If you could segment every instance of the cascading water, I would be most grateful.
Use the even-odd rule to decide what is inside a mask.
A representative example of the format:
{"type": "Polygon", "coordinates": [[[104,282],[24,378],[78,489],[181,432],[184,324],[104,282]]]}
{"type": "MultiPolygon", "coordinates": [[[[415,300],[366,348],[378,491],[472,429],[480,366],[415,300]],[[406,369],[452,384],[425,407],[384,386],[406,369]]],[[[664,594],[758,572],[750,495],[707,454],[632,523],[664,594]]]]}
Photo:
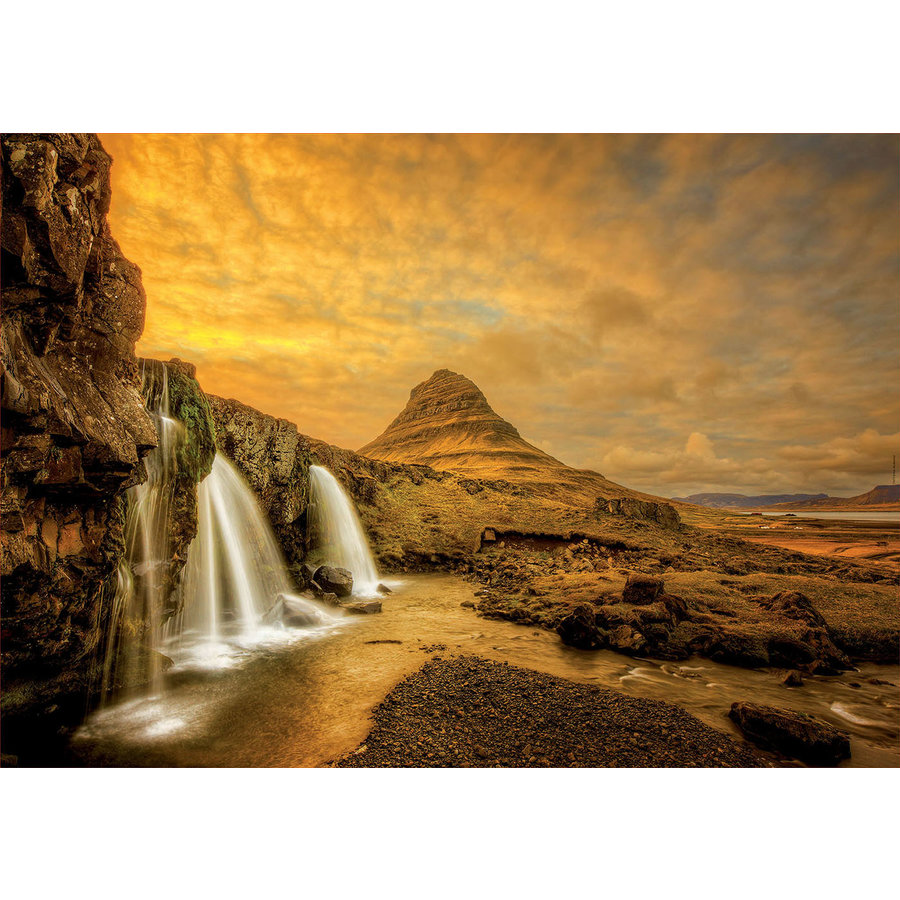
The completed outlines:
{"type": "Polygon", "coordinates": [[[181,610],[165,627],[166,650],[178,650],[180,646],[207,643],[213,652],[225,641],[240,644],[255,641],[269,633],[277,618],[278,604],[289,603],[295,617],[303,613],[311,624],[325,624],[334,618],[318,604],[293,594],[283,557],[269,523],[261,512],[254,496],[234,465],[218,452],[210,473],[199,486],[199,529],[190,548],[182,582],[183,602],[181,610]]]}
{"type": "Polygon", "coordinates": [[[148,479],[126,491],[127,511],[125,526],[125,558],[119,565],[103,663],[101,697],[106,701],[117,683],[146,682],[155,691],[159,687],[162,660],[154,648],[159,633],[165,596],[171,589],[171,544],[169,517],[173,497],[176,454],[185,434],[184,426],[171,416],[167,366],[156,361],[145,360],[142,372],[142,388],[147,409],[154,422],[159,444],[144,459],[148,479]]]}
{"type": "Polygon", "coordinates": [[[184,425],[171,416],[167,367],[163,363],[146,360],[142,382],[146,406],[156,425],[159,445],[145,457],[147,481],[126,491],[125,558],[120,561],[102,662],[101,702],[104,706],[122,685],[148,685],[153,695],[162,687],[163,660],[217,659],[283,632],[284,624],[318,626],[334,622],[336,617],[317,602],[294,595],[286,565],[274,535],[253,494],[235,467],[217,452],[210,473],[198,487],[198,533],[190,546],[177,596],[181,604],[173,603],[174,578],[171,527],[178,450],[185,437],[184,425]]]}
{"type": "Polygon", "coordinates": [[[314,464],[310,469],[311,490],[309,512],[309,521],[316,555],[324,562],[347,569],[353,574],[355,594],[375,593],[379,578],[362,525],[352,502],[340,484],[328,469],[314,464]]]}

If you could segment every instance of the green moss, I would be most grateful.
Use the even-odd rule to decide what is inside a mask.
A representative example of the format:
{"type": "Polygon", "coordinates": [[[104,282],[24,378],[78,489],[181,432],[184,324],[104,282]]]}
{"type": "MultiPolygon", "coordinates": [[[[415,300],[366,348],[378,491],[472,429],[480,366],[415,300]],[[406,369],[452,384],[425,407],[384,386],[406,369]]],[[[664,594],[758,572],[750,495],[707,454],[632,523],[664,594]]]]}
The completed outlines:
{"type": "Polygon", "coordinates": [[[186,477],[195,482],[201,481],[210,473],[216,450],[215,428],[209,403],[197,380],[182,372],[170,368],[168,377],[169,397],[171,414],[183,424],[187,433],[176,454],[176,460],[180,477],[186,477]]]}

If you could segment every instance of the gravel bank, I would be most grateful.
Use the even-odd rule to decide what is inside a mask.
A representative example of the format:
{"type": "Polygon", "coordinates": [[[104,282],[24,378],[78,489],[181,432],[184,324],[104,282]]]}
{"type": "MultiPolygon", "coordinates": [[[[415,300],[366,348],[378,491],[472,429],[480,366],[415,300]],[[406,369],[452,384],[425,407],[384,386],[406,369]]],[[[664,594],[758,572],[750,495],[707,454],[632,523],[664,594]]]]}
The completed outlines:
{"type": "Polygon", "coordinates": [[[436,657],[398,684],[374,710],[374,725],[363,745],[332,764],[341,767],[756,767],[768,764],[755,750],[708,726],[675,705],[653,700],[631,698],[619,693],[472,656],[436,657]]]}

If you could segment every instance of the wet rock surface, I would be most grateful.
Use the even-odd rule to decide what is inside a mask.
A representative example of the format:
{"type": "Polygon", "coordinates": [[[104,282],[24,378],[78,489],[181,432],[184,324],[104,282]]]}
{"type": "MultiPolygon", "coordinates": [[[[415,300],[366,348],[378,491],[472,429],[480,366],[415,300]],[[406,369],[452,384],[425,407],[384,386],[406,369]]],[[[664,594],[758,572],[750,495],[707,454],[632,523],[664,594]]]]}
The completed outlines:
{"type": "Polygon", "coordinates": [[[459,656],[447,659],[435,658],[397,685],[374,710],[374,726],[362,746],[334,763],[341,767],[757,767],[768,764],[753,749],[704,724],[677,706],[659,701],[631,698],[619,693],[472,656],[459,656]]]}
{"type": "Polygon", "coordinates": [[[352,594],[353,586],[353,575],[348,569],[327,565],[322,565],[317,568],[314,574],[314,582],[323,592],[332,593],[341,598],[348,597],[352,594]]]}
{"type": "Polygon", "coordinates": [[[156,433],[143,405],[134,346],[143,329],[145,298],[138,267],[124,258],[108,227],[111,160],[94,134],[5,134],[2,138],[2,514],[3,543],[2,640],[4,743],[9,739],[16,710],[40,712],[84,703],[92,673],[92,660],[108,618],[118,560],[123,553],[124,490],[145,478],[142,458],[156,443],[156,433]]]}
{"type": "Polygon", "coordinates": [[[354,600],[344,601],[340,603],[341,608],[352,614],[359,615],[377,614],[382,612],[382,601],[375,599],[367,599],[365,600],[354,600]]]}
{"type": "Polygon", "coordinates": [[[306,554],[306,514],[309,498],[309,451],[295,424],[263,413],[236,400],[207,395],[215,428],[218,447],[238,468],[255,493],[270,521],[289,565],[294,566],[302,563],[306,554]]]}
{"type": "Polygon", "coordinates": [[[816,766],[835,766],[851,755],[849,737],[834,727],[809,715],[769,706],[741,701],[732,705],[729,715],[747,737],[759,745],[816,766]]]}

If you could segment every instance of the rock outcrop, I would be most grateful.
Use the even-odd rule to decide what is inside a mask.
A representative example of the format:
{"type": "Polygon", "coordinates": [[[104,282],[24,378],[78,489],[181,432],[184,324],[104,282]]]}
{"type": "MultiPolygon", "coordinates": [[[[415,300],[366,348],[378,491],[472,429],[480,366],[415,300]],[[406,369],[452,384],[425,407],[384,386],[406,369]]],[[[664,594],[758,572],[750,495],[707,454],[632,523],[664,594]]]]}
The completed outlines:
{"type": "Polygon", "coordinates": [[[671,504],[628,497],[624,498],[605,499],[601,497],[597,499],[596,504],[597,513],[601,515],[606,514],[617,516],[624,516],[634,519],[654,523],[669,529],[678,529],[681,523],[680,515],[671,504]]]}
{"type": "Polygon", "coordinates": [[[310,456],[306,441],[299,433],[296,424],[263,413],[236,400],[208,395],[218,447],[239,469],[257,496],[269,518],[289,565],[295,566],[302,562],[306,553],[306,514],[309,497],[309,474],[310,456]]]}
{"type": "Polygon", "coordinates": [[[353,586],[353,576],[351,572],[344,568],[327,565],[322,565],[316,569],[313,579],[313,583],[326,593],[332,593],[341,598],[348,597],[352,594],[353,586]]]}
{"type": "Polygon", "coordinates": [[[4,715],[52,694],[55,706],[64,692],[83,699],[95,650],[109,612],[115,570],[123,549],[124,490],[144,478],[143,455],[156,444],[156,433],[142,401],[134,346],[143,328],[145,299],[138,267],[124,258],[110,233],[106,218],[110,201],[110,160],[96,136],[61,134],[5,134],[2,139],[2,531],[2,650],[4,715]]]}
{"type": "MultiPolygon", "coordinates": [[[[152,408],[165,378],[169,415],[181,424],[172,462],[172,481],[166,528],[169,544],[160,598],[160,620],[164,622],[179,609],[183,599],[177,589],[191,543],[196,536],[199,526],[198,485],[211,471],[216,451],[216,432],[208,399],[197,381],[195,366],[175,358],[164,363],[154,360],[140,360],[146,392],[151,399],[148,405],[152,408]]],[[[139,572],[134,572],[135,580],[144,576],[139,572]]]]}

